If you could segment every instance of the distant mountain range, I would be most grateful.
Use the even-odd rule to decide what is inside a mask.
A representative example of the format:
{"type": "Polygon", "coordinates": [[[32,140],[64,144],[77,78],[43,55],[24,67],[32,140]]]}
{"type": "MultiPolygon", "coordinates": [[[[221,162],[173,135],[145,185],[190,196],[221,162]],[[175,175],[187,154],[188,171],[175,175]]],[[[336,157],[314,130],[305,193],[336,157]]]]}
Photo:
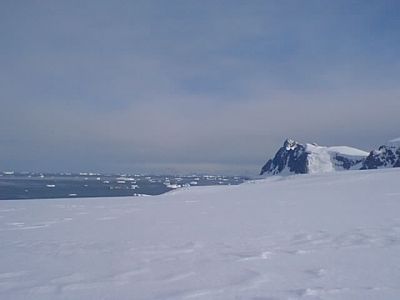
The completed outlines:
{"type": "Polygon", "coordinates": [[[339,146],[327,147],[309,143],[303,144],[290,139],[285,140],[284,144],[277,152],[273,158],[267,161],[261,170],[260,175],[288,175],[295,174],[318,173],[346,170],[371,169],[384,168],[400,167],[400,138],[392,140],[369,153],[359,149],[346,146],[339,146]]]}

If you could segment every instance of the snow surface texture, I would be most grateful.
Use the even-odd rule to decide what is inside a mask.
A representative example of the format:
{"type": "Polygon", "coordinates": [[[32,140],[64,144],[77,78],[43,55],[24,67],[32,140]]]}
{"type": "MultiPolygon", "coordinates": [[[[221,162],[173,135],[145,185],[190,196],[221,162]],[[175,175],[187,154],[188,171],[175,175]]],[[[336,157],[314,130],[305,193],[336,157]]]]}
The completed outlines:
{"type": "Polygon", "coordinates": [[[315,144],[301,144],[291,139],[287,139],[278,151],[273,159],[268,160],[266,164],[262,168],[260,175],[266,174],[269,175],[286,175],[310,173],[311,174],[353,169],[360,169],[364,160],[370,153],[358,149],[346,146],[337,146],[329,147],[319,146],[315,144]]]}
{"type": "Polygon", "coordinates": [[[196,187],[178,190],[157,197],[0,201],[0,299],[123,299],[254,299],[347,299],[356,300],[377,299],[400,300],[400,169],[385,169],[281,177],[277,176],[236,186],[196,187]]]}

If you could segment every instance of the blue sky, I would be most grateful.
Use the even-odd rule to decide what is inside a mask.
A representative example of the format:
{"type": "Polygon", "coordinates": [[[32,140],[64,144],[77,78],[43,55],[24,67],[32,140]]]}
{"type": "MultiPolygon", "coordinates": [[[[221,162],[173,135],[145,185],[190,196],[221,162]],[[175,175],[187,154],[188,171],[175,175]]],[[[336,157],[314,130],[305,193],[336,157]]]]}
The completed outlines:
{"type": "Polygon", "coordinates": [[[266,158],[272,155],[286,137],[329,145],[350,145],[369,150],[399,135],[400,83],[400,3],[396,1],[1,1],[0,9],[0,169],[53,171],[170,172],[207,172],[256,174],[266,158]]]}

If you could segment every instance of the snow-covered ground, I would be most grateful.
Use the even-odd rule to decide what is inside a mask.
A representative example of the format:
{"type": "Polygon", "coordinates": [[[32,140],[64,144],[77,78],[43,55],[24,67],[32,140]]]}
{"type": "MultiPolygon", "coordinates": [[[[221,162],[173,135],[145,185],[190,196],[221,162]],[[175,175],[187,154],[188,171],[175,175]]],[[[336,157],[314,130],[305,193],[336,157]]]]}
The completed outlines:
{"type": "Polygon", "coordinates": [[[197,187],[176,191],[156,197],[9,201],[0,201],[0,299],[134,299],[259,299],[400,299],[400,169],[355,171],[286,177],[274,177],[238,186],[197,187]]]}

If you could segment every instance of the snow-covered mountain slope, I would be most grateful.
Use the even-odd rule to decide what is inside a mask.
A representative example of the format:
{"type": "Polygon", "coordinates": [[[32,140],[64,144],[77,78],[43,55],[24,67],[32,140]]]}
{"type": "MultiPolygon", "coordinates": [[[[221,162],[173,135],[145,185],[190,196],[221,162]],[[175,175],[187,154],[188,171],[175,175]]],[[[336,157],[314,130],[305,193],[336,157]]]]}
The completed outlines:
{"type": "Polygon", "coordinates": [[[283,147],[280,148],[273,159],[268,160],[266,164],[262,168],[260,175],[266,174],[269,175],[283,174],[281,175],[292,174],[319,173],[340,170],[359,169],[361,166],[364,159],[368,156],[367,152],[358,149],[345,146],[324,147],[313,144],[302,144],[288,138],[284,143],[283,147]]]}
{"type": "Polygon", "coordinates": [[[385,168],[400,167],[400,137],[395,139],[391,140],[385,145],[380,146],[378,150],[374,150],[370,152],[370,153],[363,163],[362,169],[372,169],[385,168]]]}
{"type": "Polygon", "coordinates": [[[400,169],[354,171],[283,177],[277,176],[238,186],[210,187],[198,187],[175,191],[158,197],[0,201],[0,299],[58,300],[63,299],[136,299],[214,299],[325,299],[356,300],[375,299],[400,300],[400,186],[400,169]]]}

